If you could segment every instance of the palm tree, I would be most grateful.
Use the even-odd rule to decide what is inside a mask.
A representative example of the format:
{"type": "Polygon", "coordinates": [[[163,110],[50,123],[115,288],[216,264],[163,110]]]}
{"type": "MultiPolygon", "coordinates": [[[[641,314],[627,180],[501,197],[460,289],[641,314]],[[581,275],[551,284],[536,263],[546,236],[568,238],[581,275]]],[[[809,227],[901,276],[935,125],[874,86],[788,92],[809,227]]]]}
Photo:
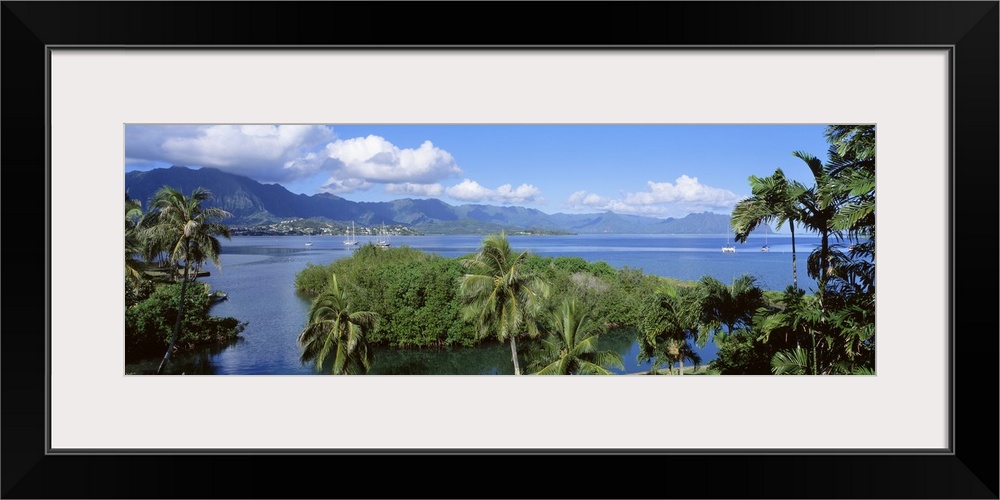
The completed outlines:
{"type": "Polygon", "coordinates": [[[483,241],[477,254],[473,257],[462,261],[468,273],[463,276],[460,283],[460,292],[466,303],[463,312],[464,319],[474,321],[479,337],[494,336],[501,341],[509,340],[515,375],[521,375],[517,353],[516,338],[526,332],[531,336],[537,335],[537,324],[535,320],[548,293],[547,285],[524,271],[524,262],[528,255],[528,250],[516,253],[512,250],[505,235],[502,231],[499,235],[489,235],[483,241]]]}
{"type": "Polygon", "coordinates": [[[732,334],[741,328],[751,327],[753,317],[757,310],[765,306],[766,302],[763,292],[756,284],[756,279],[750,275],[742,275],[734,280],[732,284],[728,286],[713,277],[705,276],[698,282],[702,295],[700,301],[700,320],[698,344],[703,346],[707,341],[710,334],[716,333],[732,334]]]}
{"type": "Polygon", "coordinates": [[[137,279],[141,277],[142,273],[142,264],[137,255],[140,255],[143,251],[138,229],[138,222],[142,216],[141,204],[138,200],[130,199],[126,192],[125,201],[125,234],[124,232],[125,245],[124,249],[125,255],[125,270],[126,278],[131,279],[137,279]]]}
{"type": "Polygon", "coordinates": [[[668,373],[672,373],[672,367],[674,362],[678,363],[677,375],[683,375],[684,369],[684,360],[688,359],[692,361],[697,369],[701,362],[701,357],[693,348],[689,342],[671,338],[667,340],[662,347],[664,356],[667,362],[668,369],[668,373]]]}
{"type": "Polygon", "coordinates": [[[700,357],[688,342],[688,338],[697,338],[699,314],[699,305],[692,289],[681,290],[666,284],[657,289],[657,293],[646,305],[639,326],[640,335],[638,361],[652,361],[651,372],[656,373],[659,366],[665,362],[671,369],[675,362],[679,362],[679,374],[683,374],[684,366],[684,359],[690,359],[697,366],[701,361],[700,357]]]}
{"type": "Polygon", "coordinates": [[[807,153],[800,151],[796,151],[792,154],[807,164],[814,177],[815,185],[802,193],[798,198],[799,211],[801,220],[806,227],[819,233],[821,238],[821,245],[814,251],[816,256],[810,256],[809,275],[819,278],[821,292],[831,272],[832,267],[830,237],[841,238],[841,232],[835,229],[834,222],[843,200],[842,195],[831,191],[830,187],[832,182],[827,170],[817,158],[807,153]]]}
{"type": "Polygon", "coordinates": [[[326,360],[332,355],[333,359],[331,371],[334,374],[364,374],[369,370],[373,359],[373,354],[369,347],[366,335],[377,327],[379,317],[376,313],[368,311],[353,311],[351,302],[345,292],[340,290],[336,275],[331,275],[329,286],[315,299],[310,308],[307,325],[297,338],[302,352],[300,360],[304,363],[315,360],[316,371],[321,371],[326,360]]]}
{"type": "Polygon", "coordinates": [[[532,364],[535,374],[542,375],[597,374],[605,375],[612,374],[608,367],[624,368],[621,355],[613,351],[597,351],[597,345],[599,336],[603,329],[599,324],[594,322],[584,309],[580,307],[575,299],[565,299],[557,312],[552,313],[550,319],[551,323],[549,335],[541,341],[541,352],[532,364]]]}
{"type": "Polygon", "coordinates": [[[823,206],[836,206],[836,211],[830,223],[833,230],[845,233],[850,240],[858,242],[851,247],[849,258],[835,252],[831,259],[831,267],[834,271],[824,289],[823,304],[827,318],[834,328],[837,347],[826,357],[834,364],[833,373],[856,373],[874,369],[875,261],[875,214],[876,150],[874,125],[830,125],[824,133],[831,146],[824,170],[829,180],[819,192],[823,206]]]}
{"type": "Polygon", "coordinates": [[[184,196],[179,190],[165,185],[155,193],[150,206],[150,213],[139,222],[144,234],[150,241],[162,243],[170,242],[168,253],[171,269],[176,268],[178,263],[183,259],[184,265],[178,311],[173,334],[165,355],[156,372],[160,374],[168,361],[179,335],[184,308],[186,290],[192,265],[199,264],[207,258],[221,268],[220,254],[221,246],[216,236],[231,238],[229,227],[216,221],[232,216],[229,212],[218,208],[201,206],[212,197],[210,190],[199,187],[194,189],[190,197],[184,196]]]}
{"type": "MultiPolygon", "coordinates": [[[[831,279],[842,273],[845,266],[836,264],[843,259],[840,253],[831,248],[830,237],[841,239],[842,231],[838,230],[836,222],[841,209],[847,199],[848,193],[835,188],[834,175],[841,176],[847,175],[854,170],[848,165],[844,165],[835,147],[830,147],[829,156],[832,160],[825,168],[816,157],[800,151],[792,153],[807,164],[814,177],[815,185],[800,196],[799,201],[802,220],[806,227],[818,232],[821,238],[820,246],[809,256],[807,269],[810,275],[818,280],[815,296],[817,319],[809,329],[813,339],[813,374],[828,373],[819,357],[824,347],[816,342],[816,334],[820,335],[826,346],[831,346],[843,339],[848,330],[840,330],[831,322],[830,307],[837,298],[829,286],[831,279]]],[[[834,359],[824,352],[823,362],[834,359]]]]}
{"type": "Polygon", "coordinates": [[[745,243],[749,234],[759,226],[773,222],[776,229],[787,221],[790,229],[792,250],[792,271],[793,285],[798,289],[797,280],[795,237],[795,225],[801,218],[798,202],[799,198],[806,192],[806,188],[800,182],[788,180],[781,169],[777,168],[771,176],[765,177],[749,176],[749,181],[752,192],[751,196],[740,201],[735,205],[731,217],[731,225],[735,233],[735,240],[740,243],[745,243]]]}

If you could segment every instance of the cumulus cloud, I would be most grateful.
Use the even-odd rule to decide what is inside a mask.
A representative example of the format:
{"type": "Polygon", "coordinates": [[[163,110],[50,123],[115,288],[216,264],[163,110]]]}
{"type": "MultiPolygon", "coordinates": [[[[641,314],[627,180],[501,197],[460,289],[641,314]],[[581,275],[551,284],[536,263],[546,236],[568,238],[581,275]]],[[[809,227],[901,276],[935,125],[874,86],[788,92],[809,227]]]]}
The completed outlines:
{"type": "Polygon", "coordinates": [[[540,190],[535,186],[528,184],[522,184],[516,188],[512,188],[512,184],[505,184],[500,186],[496,190],[496,195],[498,199],[515,203],[522,203],[538,201],[540,196],[540,190]]]}
{"type": "Polygon", "coordinates": [[[588,193],[585,191],[576,191],[567,200],[571,207],[587,207],[598,208],[607,205],[611,200],[593,193],[588,193]]]}
{"type": "Polygon", "coordinates": [[[125,149],[126,163],[130,165],[150,164],[159,162],[196,167],[210,167],[236,174],[248,176],[262,182],[277,182],[295,179],[313,174],[322,166],[322,160],[315,152],[334,137],[329,127],[312,125],[130,125],[125,128],[125,149]]]}
{"type": "Polygon", "coordinates": [[[391,183],[385,185],[385,192],[395,194],[402,194],[420,196],[440,196],[444,191],[443,185],[437,183],[431,184],[401,183],[397,184],[391,183]]]}
{"type": "Polygon", "coordinates": [[[465,201],[484,201],[492,198],[494,194],[492,190],[482,186],[476,182],[469,179],[465,179],[460,183],[446,189],[447,194],[454,199],[465,201]]]}
{"type": "Polygon", "coordinates": [[[416,149],[407,149],[399,148],[380,136],[370,135],[363,138],[354,138],[346,140],[338,140],[328,144],[326,148],[329,158],[339,163],[340,168],[344,171],[372,181],[389,182],[410,182],[425,183],[461,172],[450,153],[434,146],[430,141],[425,141],[416,149]]]}
{"type": "Polygon", "coordinates": [[[741,197],[730,191],[701,184],[696,177],[682,175],[676,179],[674,183],[647,181],[648,190],[626,193],[619,198],[615,199],[584,191],[575,192],[567,198],[567,203],[573,210],[600,210],[628,214],[662,216],[682,216],[687,214],[708,211],[729,211],[741,197]]]}
{"type": "Polygon", "coordinates": [[[491,201],[505,203],[536,203],[541,201],[541,192],[537,187],[529,184],[522,184],[516,188],[509,184],[504,184],[494,189],[487,188],[470,179],[465,179],[460,183],[444,190],[450,197],[460,201],[479,202],[491,201]]]}
{"type": "Polygon", "coordinates": [[[361,180],[368,183],[379,183],[405,185],[431,185],[450,176],[460,175],[461,171],[451,154],[435,146],[429,141],[423,142],[418,148],[412,149],[399,148],[380,136],[370,135],[368,136],[335,141],[328,144],[324,151],[324,168],[331,170],[331,179],[345,182],[361,180]]]}

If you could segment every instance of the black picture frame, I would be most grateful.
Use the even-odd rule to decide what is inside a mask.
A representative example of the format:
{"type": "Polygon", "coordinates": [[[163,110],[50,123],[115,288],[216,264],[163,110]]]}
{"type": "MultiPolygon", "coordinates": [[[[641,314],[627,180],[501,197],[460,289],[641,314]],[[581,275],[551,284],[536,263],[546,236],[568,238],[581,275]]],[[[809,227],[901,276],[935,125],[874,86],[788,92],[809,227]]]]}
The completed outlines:
{"type": "Polygon", "coordinates": [[[2,7],[3,147],[5,214],[15,240],[2,247],[6,263],[23,270],[6,293],[2,350],[2,494],[4,498],[232,498],[369,497],[390,498],[569,497],[592,498],[998,498],[997,391],[997,329],[993,310],[979,311],[979,304],[997,305],[996,262],[981,250],[993,246],[995,227],[980,227],[998,216],[998,94],[999,2],[671,2],[559,3],[546,10],[537,3],[115,2],[2,2],[2,7]],[[46,448],[47,340],[49,257],[30,242],[49,241],[47,193],[47,46],[69,47],[140,46],[244,47],[259,46],[528,46],[853,47],[952,47],[953,102],[951,294],[953,377],[952,447],[949,454],[769,454],[713,453],[678,455],[617,453],[599,455],[515,452],[452,453],[364,453],[346,456],[287,454],[48,454],[46,448]],[[581,475],[574,484],[553,480],[567,466],[581,475]],[[612,471],[602,480],[588,481],[581,471],[612,471]],[[44,230],[41,238],[26,238],[17,233],[28,227],[44,230]],[[481,489],[465,491],[459,478],[469,478],[481,489]],[[293,478],[279,472],[295,470],[293,478]]]}

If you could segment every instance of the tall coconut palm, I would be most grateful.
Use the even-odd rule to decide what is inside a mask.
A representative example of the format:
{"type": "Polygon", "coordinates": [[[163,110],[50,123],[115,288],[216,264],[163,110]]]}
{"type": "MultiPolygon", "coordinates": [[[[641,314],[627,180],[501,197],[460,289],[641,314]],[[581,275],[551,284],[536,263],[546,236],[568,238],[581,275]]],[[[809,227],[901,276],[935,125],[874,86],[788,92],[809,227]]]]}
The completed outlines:
{"type": "Polygon", "coordinates": [[[621,356],[616,351],[597,351],[598,339],[603,330],[602,326],[592,320],[585,309],[579,306],[575,299],[565,299],[557,311],[550,315],[549,333],[541,342],[541,351],[531,365],[537,375],[601,374],[605,375],[612,374],[608,367],[624,368],[621,356]]]}
{"type": "Polygon", "coordinates": [[[795,224],[801,220],[798,200],[808,190],[801,183],[789,180],[781,169],[777,168],[771,176],[765,177],[749,176],[752,195],[738,202],[733,209],[731,216],[731,226],[735,233],[735,241],[745,243],[751,232],[761,225],[773,223],[777,229],[787,221],[790,228],[792,252],[792,284],[798,289],[795,238],[795,224]]]}
{"type": "Polygon", "coordinates": [[[298,336],[298,342],[302,350],[301,359],[302,363],[314,361],[316,370],[321,372],[327,359],[332,356],[331,373],[336,374],[364,374],[369,370],[374,356],[368,344],[367,334],[376,328],[379,320],[377,313],[366,311],[353,311],[351,302],[346,293],[339,288],[336,275],[332,275],[328,287],[319,294],[310,307],[307,326],[298,336]]]}
{"type": "Polygon", "coordinates": [[[524,264],[528,254],[527,249],[517,254],[512,250],[505,235],[502,231],[499,235],[489,235],[482,242],[478,253],[473,257],[462,261],[467,271],[460,281],[460,292],[466,304],[463,309],[463,317],[473,322],[480,337],[494,336],[501,341],[509,341],[515,374],[521,375],[517,352],[516,338],[526,333],[535,337],[538,332],[536,320],[548,291],[548,286],[525,271],[524,264]]]}
{"type": "Polygon", "coordinates": [[[173,333],[165,355],[158,368],[157,374],[161,373],[169,360],[179,335],[184,308],[184,299],[192,265],[208,259],[221,268],[220,254],[221,246],[217,236],[231,238],[229,228],[218,221],[231,216],[230,212],[214,207],[204,207],[203,203],[210,199],[212,195],[209,190],[199,187],[194,189],[190,197],[184,195],[181,191],[169,186],[164,186],[156,192],[150,205],[150,212],[140,222],[144,235],[154,242],[170,242],[168,253],[171,269],[176,268],[178,263],[183,259],[184,267],[181,278],[182,284],[177,316],[173,333]]]}

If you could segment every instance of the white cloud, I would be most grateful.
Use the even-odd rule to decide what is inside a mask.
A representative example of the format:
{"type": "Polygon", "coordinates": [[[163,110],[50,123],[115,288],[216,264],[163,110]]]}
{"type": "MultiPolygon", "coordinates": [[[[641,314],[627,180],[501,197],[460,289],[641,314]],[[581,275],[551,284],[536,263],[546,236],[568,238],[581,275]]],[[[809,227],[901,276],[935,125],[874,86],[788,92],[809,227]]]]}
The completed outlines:
{"type": "Polygon", "coordinates": [[[594,193],[588,193],[585,191],[576,191],[567,200],[570,206],[575,207],[584,207],[601,208],[609,204],[611,200],[598,195],[594,193]]]}
{"type": "Polygon", "coordinates": [[[647,184],[650,190],[645,192],[631,193],[626,195],[625,202],[629,204],[644,205],[660,203],[674,203],[679,202],[701,204],[713,206],[721,206],[730,205],[738,201],[739,197],[730,191],[700,184],[697,179],[682,174],[673,184],[666,182],[658,182],[648,181],[647,184]]]}
{"type": "Polygon", "coordinates": [[[500,186],[496,190],[497,199],[513,203],[528,203],[537,201],[540,196],[540,190],[535,186],[527,184],[522,184],[516,188],[512,188],[512,184],[505,184],[500,186]]]}
{"type": "Polygon", "coordinates": [[[473,202],[481,202],[490,201],[504,203],[541,203],[541,192],[537,187],[529,184],[522,184],[515,189],[511,184],[504,184],[494,189],[489,189],[470,179],[465,179],[460,183],[444,190],[449,196],[457,200],[473,202]]]}
{"type": "Polygon", "coordinates": [[[399,184],[390,183],[385,185],[385,192],[395,194],[403,194],[421,196],[440,196],[444,191],[443,185],[437,183],[431,184],[399,183],[399,184]]]}
{"type": "Polygon", "coordinates": [[[674,183],[647,181],[647,191],[625,193],[620,199],[614,199],[583,191],[578,191],[567,197],[567,203],[573,210],[599,210],[627,214],[659,216],[679,216],[707,211],[728,212],[741,197],[730,191],[701,184],[696,177],[682,175],[676,179],[674,183]]]}
{"type": "Polygon", "coordinates": [[[405,149],[397,147],[382,137],[371,135],[365,137],[334,141],[327,145],[324,153],[327,158],[325,162],[327,168],[331,168],[333,177],[339,179],[363,179],[369,182],[380,183],[405,183],[430,184],[453,175],[460,175],[461,171],[450,153],[434,146],[430,141],[425,141],[417,149],[405,149]]]}
{"type": "Polygon", "coordinates": [[[438,180],[461,174],[461,170],[450,153],[434,146],[430,141],[425,141],[416,149],[400,148],[380,136],[369,136],[334,141],[328,144],[321,153],[323,170],[331,172],[324,188],[335,187],[338,193],[348,193],[356,189],[368,189],[373,184],[386,184],[385,191],[389,193],[410,194],[424,196],[438,196],[444,191],[438,180]]]}
{"type": "Polygon", "coordinates": [[[319,169],[321,162],[315,151],[333,138],[333,133],[328,127],[312,125],[199,125],[189,126],[167,125],[129,125],[125,131],[125,155],[129,165],[140,165],[158,162],[195,167],[211,167],[235,174],[248,176],[262,182],[286,181],[310,175],[319,169]]]}
{"type": "Polygon", "coordinates": [[[360,179],[354,179],[340,180],[331,178],[319,188],[319,192],[324,192],[338,194],[351,193],[357,191],[365,191],[372,188],[372,184],[360,179]]]}
{"type": "Polygon", "coordinates": [[[460,183],[450,187],[445,190],[449,196],[455,199],[463,201],[482,201],[492,199],[493,191],[482,186],[476,182],[469,179],[465,179],[460,183]]]}

